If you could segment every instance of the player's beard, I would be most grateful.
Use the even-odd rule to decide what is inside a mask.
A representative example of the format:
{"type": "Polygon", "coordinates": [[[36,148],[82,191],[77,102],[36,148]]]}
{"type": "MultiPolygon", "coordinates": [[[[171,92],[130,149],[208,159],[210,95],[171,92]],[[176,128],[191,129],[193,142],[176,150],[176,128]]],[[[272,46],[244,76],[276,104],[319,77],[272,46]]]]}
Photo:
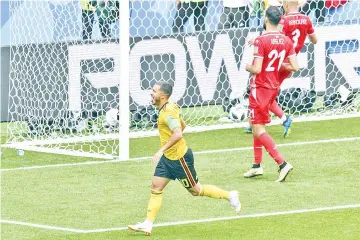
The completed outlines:
{"type": "Polygon", "coordinates": [[[151,101],[152,105],[158,106],[160,103],[160,98],[156,98],[155,96],[152,96],[152,103],[151,101]]]}
{"type": "Polygon", "coordinates": [[[266,32],[266,25],[264,21],[263,28],[266,32]]]}
{"type": "Polygon", "coordinates": [[[152,95],[151,94],[151,99],[150,103],[153,105],[156,105],[156,100],[154,96],[152,95]]]}

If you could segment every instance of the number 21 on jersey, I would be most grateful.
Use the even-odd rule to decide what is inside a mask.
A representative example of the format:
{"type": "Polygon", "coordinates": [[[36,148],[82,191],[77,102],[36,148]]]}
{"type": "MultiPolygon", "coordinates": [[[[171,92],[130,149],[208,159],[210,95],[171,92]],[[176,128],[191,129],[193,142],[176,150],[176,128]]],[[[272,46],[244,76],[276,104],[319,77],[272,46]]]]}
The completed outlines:
{"type": "Polygon", "coordinates": [[[280,53],[275,49],[269,53],[268,58],[271,59],[266,69],[264,69],[268,72],[271,72],[275,70],[275,67],[273,66],[275,61],[279,58],[279,62],[277,68],[277,70],[279,70],[283,61],[284,61],[285,57],[286,50],[282,50],[280,53]]]}

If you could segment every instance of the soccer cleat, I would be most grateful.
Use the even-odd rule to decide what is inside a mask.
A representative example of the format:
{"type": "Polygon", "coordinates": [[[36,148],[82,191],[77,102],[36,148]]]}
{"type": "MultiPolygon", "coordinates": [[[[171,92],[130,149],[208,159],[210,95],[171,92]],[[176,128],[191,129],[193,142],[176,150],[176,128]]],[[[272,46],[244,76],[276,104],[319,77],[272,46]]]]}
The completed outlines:
{"type": "Polygon", "coordinates": [[[236,211],[237,214],[240,214],[241,208],[241,203],[239,198],[239,194],[238,191],[234,190],[229,193],[229,199],[228,199],[230,203],[232,208],[236,211]]]}
{"type": "Polygon", "coordinates": [[[128,229],[135,232],[144,232],[145,234],[145,235],[149,236],[151,235],[152,227],[150,224],[146,224],[145,222],[141,223],[137,223],[136,225],[128,225],[128,229]]]}
{"type": "Polygon", "coordinates": [[[252,128],[250,127],[245,127],[243,128],[245,133],[252,133],[252,128]]]}
{"type": "Polygon", "coordinates": [[[257,168],[252,168],[247,172],[243,174],[245,175],[242,175],[246,178],[250,178],[252,177],[259,176],[263,175],[263,168],[261,167],[257,168]]]}
{"type": "Polygon", "coordinates": [[[274,182],[278,182],[277,183],[285,181],[286,178],[289,173],[293,170],[293,166],[289,163],[286,163],[285,167],[280,170],[279,171],[279,178],[274,182]]]}
{"type": "Polygon", "coordinates": [[[291,132],[292,117],[291,116],[287,116],[285,121],[283,123],[284,128],[284,132],[283,136],[284,138],[288,136],[291,132]]]}

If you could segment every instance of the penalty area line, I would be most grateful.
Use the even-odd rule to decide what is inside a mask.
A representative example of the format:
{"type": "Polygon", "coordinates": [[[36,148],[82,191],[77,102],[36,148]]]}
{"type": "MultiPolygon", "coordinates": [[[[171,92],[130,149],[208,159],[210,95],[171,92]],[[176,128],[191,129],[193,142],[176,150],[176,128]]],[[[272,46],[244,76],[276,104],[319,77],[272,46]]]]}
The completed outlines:
{"type": "MultiPolygon", "coordinates": [[[[90,161],[74,163],[56,164],[44,165],[24,167],[14,168],[9,168],[1,169],[1,172],[12,171],[26,170],[39,169],[49,168],[64,167],[76,166],[87,165],[93,165],[98,164],[113,163],[131,161],[135,161],[146,160],[151,159],[152,156],[143,157],[133,158],[124,161],[116,159],[112,160],[96,161],[90,161]]],[[[286,143],[282,144],[277,144],[277,147],[299,146],[301,145],[324,144],[329,143],[359,141],[360,137],[352,137],[350,138],[337,138],[333,139],[319,140],[299,142],[286,143]]],[[[231,148],[225,149],[207,150],[194,152],[194,155],[208,154],[217,153],[230,152],[241,151],[245,151],[252,150],[254,147],[242,147],[240,148],[231,148]]]]}

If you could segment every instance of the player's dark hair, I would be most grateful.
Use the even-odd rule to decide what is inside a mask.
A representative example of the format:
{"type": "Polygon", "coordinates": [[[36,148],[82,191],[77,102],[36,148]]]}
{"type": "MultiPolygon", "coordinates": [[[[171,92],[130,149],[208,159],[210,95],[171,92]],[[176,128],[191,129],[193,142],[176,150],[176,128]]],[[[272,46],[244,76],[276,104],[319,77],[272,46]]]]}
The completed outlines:
{"type": "Polygon", "coordinates": [[[266,16],[268,19],[271,25],[277,26],[281,19],[281,13],[279,8],[275,6],[270,6],[266,11],[266,16]]]}
{"type": "Polygon", "coordinates": [[[160,86],[160,91],[169,96],[169,98],[172,94],[173,88],[171,84],[165,81],[160,81],[155,84],[159,86],[160,86]]]}

